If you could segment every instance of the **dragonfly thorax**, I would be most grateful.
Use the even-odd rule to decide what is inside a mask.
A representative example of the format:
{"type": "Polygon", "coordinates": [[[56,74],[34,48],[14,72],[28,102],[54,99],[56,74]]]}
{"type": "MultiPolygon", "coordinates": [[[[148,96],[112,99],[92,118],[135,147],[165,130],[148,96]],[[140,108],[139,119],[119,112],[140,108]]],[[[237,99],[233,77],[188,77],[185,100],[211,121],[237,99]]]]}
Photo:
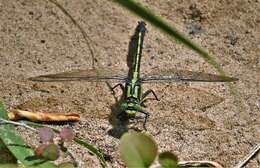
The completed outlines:
{"type": "Polygon", "coordinates": [[[140,101],[140,97],[142,93],[142,88],[139,81],[138,80],[133,82],[132,80],[131,82],[126,84],[126,92],[125,96],[127,96],[124,98],[128,99],[133,98],[137,100],[138,101],[140,101]]]}

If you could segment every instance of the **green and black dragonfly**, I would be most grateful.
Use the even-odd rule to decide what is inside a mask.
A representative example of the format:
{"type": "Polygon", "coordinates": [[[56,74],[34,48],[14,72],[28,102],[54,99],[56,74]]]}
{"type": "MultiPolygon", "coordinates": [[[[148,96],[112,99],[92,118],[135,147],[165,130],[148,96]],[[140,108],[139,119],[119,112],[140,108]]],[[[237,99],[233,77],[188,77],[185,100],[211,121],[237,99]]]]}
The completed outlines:
{"type": "Polygon", "coordinates": [[[147,111],[144,110],[144,103],[148,95],[152,94],[158,102],[159,100],[154,91],[150,89],[143,93],[142,83],[161,82],[176,82],[180,81],[191,82],[230,82],[235,81],[238,79],[230,77],[191,71],[170,69],[166,71],[151,74],[141,75],[140,72],[140,68],[142,55],[142,51],[145,33],[146,33],[146,25],[144,21],[139,21],[134,34],[133,39],[135,43],[132,51],[131,58],[128,75],[122,75],[117,72],[110,71],[107,69],[98,69],[80,70],[72,72],[67,72],[56,74],[52,74],[35,77],[30,78],[30,80],[44,82],[52,82],[75,81],[79,81],[83,80],[91,82],[119,82],[111,89],[115,89],[117,87],[121,87],[124,93],[124,100],[120,106],[123,114],[130,118],[135,118],[137,113],[142,113],[144,121],[144,129],[146,129],[146,123],[150,115],[147,111]]]}

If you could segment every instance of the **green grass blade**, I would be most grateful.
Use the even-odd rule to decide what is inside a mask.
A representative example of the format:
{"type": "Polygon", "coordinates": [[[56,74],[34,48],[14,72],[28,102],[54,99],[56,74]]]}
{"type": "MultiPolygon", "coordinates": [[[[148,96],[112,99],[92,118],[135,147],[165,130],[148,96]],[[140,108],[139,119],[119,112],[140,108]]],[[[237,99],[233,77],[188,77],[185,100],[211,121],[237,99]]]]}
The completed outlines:
{"type": "MultiPolygon", "coordinates": [[[[21,137],[17,134],[13,125],[10,125],[6,124],[4,125],[0,125],[0,138],[9,150],[14,156],[16,159],[20,161],[23,165],[27,167],[44,168],[57,168],[57,166],[56,166],[50,162],[49,162],[36,158],[35,157],[34,151],[31,148],[31,147],[26,144],[21,137]]],[[[5,119],[9,118],[7,116],[7,114],[1,102],[0,104],[0,117],[5,119]]]]}
{"type": "MultiPolygon", "coordinates": [[[[79,138],[74,137],[73,141],[86,148],[87,148],[90,153],[96,155],[98,158],[102,167],[107,167],[106,162],[104,158],[103,153],[101,152],[92,145],[79,138]]],[[[48,127],[48,126],[37,123],[32,122],[28,121],[24,121],[26,120],[22,121],[19,121],[28,125],[30,125],[36,127],[48,127]]],[[[58,133],[60,132],[59,130],[51,127],[48,128],[51,128],[54,132],[58,133]]]]}
{"type": "Polygon", "coordinates": [[[100,161],[100,162],[102,166],[103,167],[107,167],[106,164],[106,162],[102,153],[97,149],[91,145],[79,138],[74,138],[74,141],[80,145],[86,148],[92,153],[96,155],[100,161]]]}

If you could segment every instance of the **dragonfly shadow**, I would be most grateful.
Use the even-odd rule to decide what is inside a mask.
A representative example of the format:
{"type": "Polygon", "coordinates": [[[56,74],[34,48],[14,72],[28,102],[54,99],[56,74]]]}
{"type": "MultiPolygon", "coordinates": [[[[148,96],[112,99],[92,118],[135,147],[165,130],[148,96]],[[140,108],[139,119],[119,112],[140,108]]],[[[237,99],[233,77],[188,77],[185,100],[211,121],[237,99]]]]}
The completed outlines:
{"type": "Polygon", "coordinates": [[[118,97],[116,97],[115,92],[112,88],[112,86],[108,83],[106,83],[109,88],[112,92],[112,94],[115,100],[115,102],[112,106],[111,104],[111,113],[109,117],[109,121],[113,128],[108,131],[108,134],[116,138],[120,138],[124,133],[128,131],[128,127],[127,126],[129,123],[127,117],[123,115],[124,113],[121,111],[120,106],[124,99],[124,93],[118,100],[118,97]]]}
{"type": "Polygon", "coordinates": [[[138,45],[137,41],[138,39],[136,31],[132,36],[130,41],[128,45],[128,51],[127,58],[126,62],[127,60],[127,65],[129,69],[128,74],[128,78],[131,78],[133,73],[134,68],[132,67],[134,64],[133,65],[135,57],[138,45]]]}

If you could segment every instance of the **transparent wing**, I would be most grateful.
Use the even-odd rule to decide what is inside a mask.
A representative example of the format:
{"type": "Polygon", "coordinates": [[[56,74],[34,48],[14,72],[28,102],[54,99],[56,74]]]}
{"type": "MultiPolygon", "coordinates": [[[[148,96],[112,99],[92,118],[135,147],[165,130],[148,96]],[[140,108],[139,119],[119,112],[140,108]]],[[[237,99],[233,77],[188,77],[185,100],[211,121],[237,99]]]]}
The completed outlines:
{"type": "Polygon", "coordinates": [[[35,81],[46,82],[54,82],[73,81],[79,81],[83,80],[88,81],[103,82],[107,81],[122,82],[126,80],[127,79],[127,75],[124,75],[118,74],[118,71],[116,71],[105,69],[91,69],[87,70],[82,70],[67,72],[60,73],[54,74],[43,75],[29,78],[29,80],[35,81]]]}
{"type": "Polygon", "coordinates": [[[187,81],[192,82],[230,82],[239,80],[236,78],[225,76],[223,76],[211,74],[199,72],[195,72],[191,71],[183,70],[169,69],[171,70],[162,71],[158,71],[154,73],[147,74],[142,77],[142,81],[145,83],[154,82],[164,82],[162,81],[169,82],[187,81]]]}

